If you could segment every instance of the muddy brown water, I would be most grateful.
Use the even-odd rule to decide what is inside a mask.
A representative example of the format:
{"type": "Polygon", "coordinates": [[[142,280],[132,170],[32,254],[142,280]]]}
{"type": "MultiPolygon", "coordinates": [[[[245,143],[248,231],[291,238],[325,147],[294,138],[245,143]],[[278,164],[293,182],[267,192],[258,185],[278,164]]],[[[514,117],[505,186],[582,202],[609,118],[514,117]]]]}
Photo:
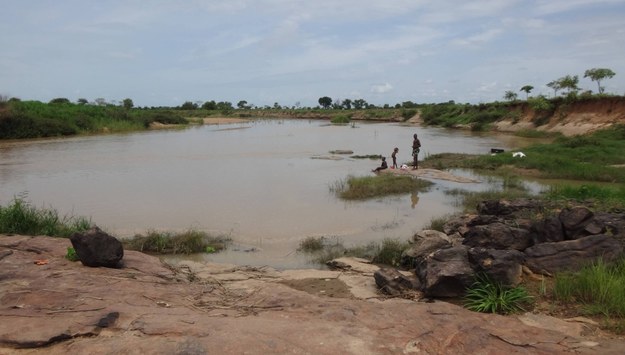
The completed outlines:
{"type": "Polygon", "coordinates": [[[524,140],[506,136],[387,123],[360,123],[344,126],[328,125],[327,121],[307,120],[259,120],[246,123],[199,126],[181,130],[165,130],[137,133],[0,143],[0,204],[6,205],[15,197],[21,197],[38,207],[54,208],[62,215],[90,217],[94,223],[113,235],[126,237],[149,230],[181,231],[191,228],[230,236],[234,243],[227,251],[217,254],[196,255],[189,258],[219,262],[291,268],[315,266],[305,256],[295,252],[301,240],[309,236],[335,236],[347,246],[362,245],[387,238],[407,239],[434,219],[457,211],[453,198],[443,193],[449,189],[460,188],[478,190],[492,187],[492,180],[471,184],[436,181],[429,191],[353,202],[343,201],[330,192],[330,186],[349,175],[362,176],[371,175],[371,169],[379,165],[379,161],[329,154],[333,150],[351,150],[356,155],[383,154],[389,158],[393,148],[399,147],[398,163],[409,162],[413,134],[417,132],[422,143],[421,157],[442,152],[489,153],[491,148],[513,149],[528,143],[524,140]]]}

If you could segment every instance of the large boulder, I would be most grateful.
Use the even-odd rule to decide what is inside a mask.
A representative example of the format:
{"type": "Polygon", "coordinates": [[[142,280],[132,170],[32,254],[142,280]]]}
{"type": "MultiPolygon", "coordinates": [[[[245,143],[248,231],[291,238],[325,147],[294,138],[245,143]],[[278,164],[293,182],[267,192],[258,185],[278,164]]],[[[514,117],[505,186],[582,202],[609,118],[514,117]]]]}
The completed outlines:
{"type": "Polygon", "coordinates": [[[376,284],[381,291],[392,296],[399,296],[407,294],[411,292],[418,291],[420,288],[419,280],[414,276],[407,276],[401,273],[397,270],[393,268],[382,268],[374,272],[374,277],[376,284]]]}
{"type": "Polygon", "coordinates": [[[437,250],[452,247],[452,240],[444,233],[434,230],[423,230],[416,233],[410,242],[409,248],[402,253],[401,262],[402,266],[414,267],[420,258],[422,258],[437,250]]]}
{"type": "Polygon", "coordinates": [[[563,227],[559,217],[552,216],[544,219],[544,220],[536,222],[530,229],[532,238],[534,244],[549,242],[557,242],[562,241],[565,239],[563,227]]]}
{"type": "Polygon", "coordinates": [[[489,279],[506,286],[517,286],[521,281],[522,271],[522,267],[524,260],[524,254],[517,250],[503,250],[480,248],[472,248],[468,250],[468,259],[474,271],[478,273],[483,273],[487,275],[489,279]]]}
{"type": "Polygon", "coordinates": [[[474,279],[474,273],[469,263],[467,251],[468,249],[465,245],[460,245],[449,248],[439,250],[431,254],[420,261],[416,268],[416,273],[421,283],[422,290],[427,297],[455,297],[463,295],[467,287],[473,283],[474,279]]]}
{"type": "Polygon", "coordinates": [[[492,249],[510,249],[523,250],[532,245],[532,239],[528,230],[509,226],[506,224],[498,222],[486,225],[472,226],[466,234],[465,232],[463,244],[472,247],[482,247],[492,249]]]}
{"type": "Polygon", "coordinates": [[[123,257],[123,247],[120,241],[104,232],[97,227],[94,227],[85,232],[78,232],[73,234],[70,238],[72,245],[75,250],[78,257],[83,265],[93,267],[104,267],[117,268],[121,267],[121,261],[123,257]]]}
{"type": "Polygon", "coordinates": [[[586,227],[592,224],[594,215],[587,207],[579,206],[580,207],[566,208],[561,211],[559,215],[560,220],[564,229],[565,239],[570,240],[575,239],[593,234],[597,234],[601,233],[601,226],[597,232],[593,233],[594,229],[596,232],[596,227],[590,226],[591,230],[586,232],[586,227]]]}
{"type": "Polygon", "coordinates": [[[623,250],[623,245],[614,237],[603,234],[599,235],[594,235],[566,241],[538,244],[528,248],[524,252],[526,256],[526,265],[535,273],[553,273],[563,271],[573,271],[577,270],[601,257],[605,261],[612,261],[622,254],[623,250]]]}

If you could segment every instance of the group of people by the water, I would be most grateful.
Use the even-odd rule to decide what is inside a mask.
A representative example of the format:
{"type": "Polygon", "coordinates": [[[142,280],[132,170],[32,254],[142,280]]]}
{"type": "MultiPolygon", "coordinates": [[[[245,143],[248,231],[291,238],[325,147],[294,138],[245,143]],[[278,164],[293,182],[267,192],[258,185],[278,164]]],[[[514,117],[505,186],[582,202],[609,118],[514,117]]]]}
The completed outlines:
{"type": "MultiPolygon", "coordinates": [[[[413,162],[413,170],[418,169],[418,156],[421,147],[421,143],[416,132],[413,136],[412,150],[413,162]]],[[[397,154],[400,150],[395,146],[391,155],[393,161],[392,165],[392,169],[398,169],[397,160],[397,154]]],[[[381,159],[381,165],[375,169],[372,170],[372,172],[378,173],[379,171],[387,169],[388,165],[386,161],[386,157],[382,156],[381,159]]]]}

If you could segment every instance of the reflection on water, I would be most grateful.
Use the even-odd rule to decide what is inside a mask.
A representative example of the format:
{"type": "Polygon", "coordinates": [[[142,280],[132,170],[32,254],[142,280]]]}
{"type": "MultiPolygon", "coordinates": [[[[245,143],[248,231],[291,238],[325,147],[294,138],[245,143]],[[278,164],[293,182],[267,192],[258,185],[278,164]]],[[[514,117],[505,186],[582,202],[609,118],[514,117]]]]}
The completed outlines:
{"type": "Polygon", "coordinates": [[[325,121],[291,120],[264,120],[250,123],[195,127],[183,130],[45,140],[0,144],[0,204],[6,204],[17,194],[27,192],[29,201],[39,207],[53,207],[62,214],[88,216],[101,227],[116,236],[130,236],[151,229],[174,231],[192,228],[231,236],[239,247],[214,255],[201,256],[213,261],[282,267],[308,266],[307,261],[295,252],[300,240],[310,236],[339,236],[346,245],[363,244],[388,238],[408,238],[434,218],[454,212],[456,208],[443,190],[454,188],[481,189],[483,184],[461,184],[437,180],[431,191],[356,202],[344,202],[330,193],[329,186],[349,175],[368,175],[377,161],[350,158],[349,154],[339,160],[311,158],[328,155],[331,150],[352,150],[355,155],[389,155],[395,147],[399,147],[398,164],[409,163],[413,133],[418,133],[422,144],[421,152],[423,156],[445,152],[488,153],[492,147],[512,148],[510,141],[502,142],[501,137],[435,128],[413,127],[387,123],[358,123],[354,126],[332,126],[325,121]]]}

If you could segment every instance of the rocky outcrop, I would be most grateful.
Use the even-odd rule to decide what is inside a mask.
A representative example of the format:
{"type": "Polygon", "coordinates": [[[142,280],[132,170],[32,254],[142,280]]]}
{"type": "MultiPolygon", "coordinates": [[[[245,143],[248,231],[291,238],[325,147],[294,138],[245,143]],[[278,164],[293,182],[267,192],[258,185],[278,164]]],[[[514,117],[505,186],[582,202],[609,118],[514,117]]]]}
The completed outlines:
{"type": "Polygon", "coordinates": [[[582,206],[563,209],[555,215],[550,215],[544,219],[534,221],[528,217],[543,212],[547,208],[537,201],[524,199],[517,201],[484,201],[477,206],[480,213],[498,213],[498,215],[485,214],[460,216],[449,219],[442,229],[446,232],[422,231],[416,234],[410,242],[411,246],[402,257],[403,265],[413,267],[420,281],[420,289],[427,297],[455,297],[463,295],[467,286],[472,283],[477,273],[484,273],[493,281],[505,286],[515,286],[520,283],[524,267],[534,273],[551,274],[562,271],[574,271],[599,259],[609,262],[622,255],[625,247],[625,214],[595,213],[582,206]]]}
{"type": "Polygon", "coordinates": [[[123,268],[90,268],[64,258],[70,240],[60,238],[13,236],[0,236],[0,314],[0,354],[243,354],[271,354],[280,353],[303,354],[439,354],[486,353],[555,354],[588,351],[604,354],[620,354],[625,345],[622,340],[589,337],[550,325],[541,319],[522,320],[512,317],[476,313],[446,302],[425,303],[404,299],[381,299],[371,276],[362,276],[351,271],[309,270],[293,270],[277,271],[266,268],[188,262],[167,266],[157,258],[133,251],[125,252],[123,268]],[[328,287],[340,286],[347,291],[346,297],[329,297],[328,287]],[[34,264],[36,259],[47,259],[47,264],[34,264]]]}
{"type": "Polygon", "coordinates": [[[453,247],[439,250],[432,253],[420,261],[416,268],[416,273],[421,283],[423,291],[427,297],[455,297],[464,294],[466,287],[470,286],[474,280],[474,273],[468,259],[468,247],[461,245],[453,247]]]}
{"type": "Polygon", "coordinates": [[[374,278],[377,286],[382,292],[391,296],[400,296],[412,294],[417,290],[420,289],[419,280],[414,275],[410,276],[405,275],[393,268],[382,268],[374,272],[374,278]]]}
{"type": "Polygon", "coordinates": [[[615,259],[623,253],[623,246],[614,237],[605,235],[592,235],[572,240],[538,244],[528,248],[524,252],[526,256],[526,264],[532,272],[552,274],[561,271],[574,271],[599,259],[609,262],[615,259]]]}

